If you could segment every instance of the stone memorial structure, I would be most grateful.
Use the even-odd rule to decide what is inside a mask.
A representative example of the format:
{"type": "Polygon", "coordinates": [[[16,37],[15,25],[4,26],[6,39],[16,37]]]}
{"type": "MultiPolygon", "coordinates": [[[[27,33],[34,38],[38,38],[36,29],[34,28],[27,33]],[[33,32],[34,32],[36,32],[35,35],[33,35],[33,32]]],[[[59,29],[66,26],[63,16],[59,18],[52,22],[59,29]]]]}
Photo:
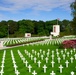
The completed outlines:
{"type": "Polygon", "coordinates": [[[31,37],[31,33],[25,33],[25,37],[31,37]]]}
{"type": "Polygon", "coordinates": [[[53,25],[53,32],[51,32],[51,35],[55,36],[59,36],[60,32],[60,26],[58,25],[53,25]]]}

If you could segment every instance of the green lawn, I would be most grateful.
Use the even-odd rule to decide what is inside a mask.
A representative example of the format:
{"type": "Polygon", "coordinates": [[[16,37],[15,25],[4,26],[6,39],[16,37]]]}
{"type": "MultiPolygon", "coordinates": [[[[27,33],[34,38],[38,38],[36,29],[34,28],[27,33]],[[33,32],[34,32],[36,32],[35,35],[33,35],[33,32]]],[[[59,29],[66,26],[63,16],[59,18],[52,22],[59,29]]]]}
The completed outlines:
{"type": "MultiPolygon", "coordinates": [[[[52,70],[57,74],[55,75],[72,75],[70,74],[72,70],[76,75],[76,61],[74,57],[75,53],[76,54],[76,50],[74,53],[74,50],[72,49],[69,50],[69,48],[65,53],[65,50],[64,49],[59,49],[59,46],[57,45],[37,45],[39,46],[35,45],[31,46],[32,45],[26,46],[26,45],[24,46],[16,47],[14,48],[6,49],[5,61],[4,66],[5,66],[3,70],[4,70],[4,74],[2,75],[16,75],[15,72],[15,70],[13,66],[14,64],[12,63],[11,50],[13,51],[14,56],[16,63],[16,64],[18,67],[17,69],[20,73],[20,75],[32,75],[32,72],[35,70],[37,73],[37,75],[51,75],[49,74],[53,71],[52,70]],[[20,51],[23,56],[24,59],[28,61],[28,65],[30,64],[32,67],[31,71],[29,74],[29,69],[28,69],[20,56],[19,57],[18,50],[20,51]],[[52,58],[51,59],[52,52],[53,50],[54,52],[54,58],[55,64],[53,68],[51,64],[52,58]],[[31,58],[27,53],[27,52],[31,54],[29,55],[34,55],[32,56],[37,58],[36,63],[34,63],[34,58],[32,61],[31,58]],[[60,59],[61,57],[60,63],[58,63],[57,56],[56,52],[57,54],[57,48],[58,50],[60,59]],[[48,50],[50,50],[49,52],[48,63],[46,63],[45,59],[47,56],[48,50]],[[62,73],[60,73],[60,69],[59,68],[60,64],[64,67],[62,71],[62,73]],[[66,66],[65,61],[67,60],[69,61],[69,65],[67,69],[66,66]],[[44,64],[47,66],[46,73],[44,73],[44,69],[43,68],[44,64]],[[70,57],[73,57],[74,59],[73,63],[71,63],[70,57]],[[37,63],[40,59],[41,63],[40,67],[38,67],[38,63],[37,63]],[[65,60],[63,60],[63,55],[64,54],[66,55],[65,60]],[[67,52],[68,52],[70,53],[69,57],[67,56],[67,52]],[[44,56],[42,61],[41,56],[42,55],[44,56]],[[32,52],[33,49],[36,53],[36,54],[32,52]],[[37,54],[37,53],[40,53],[39,58],[37,54]],[[61,55],[61,50],[63,51],[63,54],[62,53],[61,55]],[[73,51],[71,55],[71,53],[70,50],[71,50],[73,51]],[[43,54],[43,50],[45,53],[46,54],[43,54]],[[25,54],[25,50],[27,51],[25,54]],[[42,50],[41,52],[39,51],[42,50]]],[[[2,58],[3,56],[4,50],[1,50],[0,52],[0,67],[2,63],[1,62],[2,62],[2,58]]],[[[0,69],[1,71],[1,66],[0,69]]]]}

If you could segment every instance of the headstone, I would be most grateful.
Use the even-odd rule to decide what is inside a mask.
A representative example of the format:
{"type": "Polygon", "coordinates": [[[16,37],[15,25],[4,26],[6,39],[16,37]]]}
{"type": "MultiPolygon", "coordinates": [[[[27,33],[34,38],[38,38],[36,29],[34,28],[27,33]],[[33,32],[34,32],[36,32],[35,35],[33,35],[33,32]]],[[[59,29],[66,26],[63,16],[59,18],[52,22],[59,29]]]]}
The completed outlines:
{"type": "Polygon", "coordinates": [[[50,40],[52,40],[52,35],[50,35],[50,40]]]}
{"type": "Polygon", "coordinates": [[[3,42],[5,41],[0,41],[0,48],[4,47],[3,46],[3,42]]]}
{"type": "Polygon", "coordinates": [[[62,73],[63,66],[61,65],[59,66],[60,70],[60,73],[62,73]]]}
{"type": "Polygon", "coordinates": [[[51,62],[52,66],[53,68],[55,63],[54,61],[53,61],[51,62]]]}
{"type": "Polygon", "coordinates": [[[45,58],[46,62],[47,64],[48,62],[48,57],[45,58]]]}
{"type": "Polygon", "coordinates": [[[41,61],[40,63],[40,59],[37,63],[38,63],[38,67],[40,67],[41,61]]]}
{"type": "Polygon", "coordinates": [[[71,75],[75,75],[73,71],[72,70],[71,75]]]}
{"type": "Polygon", "coordinates": [[[36,63],[37,58],[35,56],[34,59],[34,63],[36,63]]]}
{"type": "Polygon", "coordinates": [[[28,37],[26,38],[31,37],[31,33],[25,33],[25,37],[28,37]]]}
{"type": "Polygon", "coordinates": [[[21,74],[20,73],[19,71],[18,73],[18,69],[15,73],[17,75],[21,74]]]}
{"type": "Polygon", "coordinates": [[[65,64],[66,62],[66,66],[67,68],[69,63],[67,59],[66,61],[65,64]]]}
{"type": "Polygon", "coordinates": [[[70,58],[71,62],[72,64],[74,59],[73,57],[72,57],[70,58]]]}
{"type": "Polygon", "coordinates": [[[41,55],[41,56],[42,61],[44,56],[42,55],[41,55]]]}
{"type": "Polygon", "coordinates": [[[37,75],[37,72],[36,74],[35,69],[32,73],[33,75],[37,75]]]}
{"type": "Polygon", "coordinates": [[[64,61],[66,56],[64,53],[63,56],[64,61]]]}
{"type": "Polygon", "coordinates": [[[0,72],[0,75],[3,75],[4,71],[2,69],[0,72]]]}
{"type": "Polygon", "coordinates": [[[31,72],[31,70],[32,66],[30,65],[27,67],[29,68],[29,72],[31,72]]]}
{"type": "Polygon", "coordinates": [[[56,58],[58,59],[58,63],[60,63],[61,58],[60,57],[56,58]]]}
{"type": "Polygon", "coordinates": [[[28,63],[26,59],[25,64],[27,68],[27,66],[28,63]]]}
{"type": "Polygon", "coordinates": [[[74,56],[76,61],[76,54],[74,56]]]}
{"type": "Polygon", "coordinates": [[[44,73],[46,73],[46,70],[47,66],[45,65],[43,67],[44,69],[44,73]]]}
{"type": "Polygon", "coordinates": [[[53,70],[50,74],[51,75],[56,75],[53,70]]]}

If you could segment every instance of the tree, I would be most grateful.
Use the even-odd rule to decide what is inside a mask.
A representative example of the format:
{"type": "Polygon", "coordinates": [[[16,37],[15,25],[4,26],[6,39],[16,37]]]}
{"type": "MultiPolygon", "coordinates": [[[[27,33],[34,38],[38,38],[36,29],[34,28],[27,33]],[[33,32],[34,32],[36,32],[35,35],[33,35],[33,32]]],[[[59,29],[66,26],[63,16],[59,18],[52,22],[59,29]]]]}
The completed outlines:
{"type": "Polygon", "coordinates": [[[71,6],[71,8],[73,19],[71,23],[72,29],[72,33],[76,35],[76,0],[71,4],[70,8],[71,6]]]}
{"type": "Polygon", "coordinates": [[[18,29],[18,25],[16,21],[10,20],[9,20],[7,24],[9,25],[9,32],[10,34],[14,34],[18,29]]]}
{"type": "Polygon", "coordinates": [[[3,21],[0,22],[0,37],[3,38],[1,37],[6,37],[8,33],[8,28],[7,30],[8,26],[7,28],[7,22],[3,20],[3,21]]]}

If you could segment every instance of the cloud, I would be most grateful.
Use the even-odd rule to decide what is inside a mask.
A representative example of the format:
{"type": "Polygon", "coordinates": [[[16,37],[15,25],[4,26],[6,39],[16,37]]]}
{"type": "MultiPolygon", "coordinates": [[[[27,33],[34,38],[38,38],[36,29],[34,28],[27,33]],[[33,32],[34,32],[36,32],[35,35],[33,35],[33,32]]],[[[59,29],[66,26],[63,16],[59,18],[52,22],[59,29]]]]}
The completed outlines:
{"type": "Polygon", "coordinates": [[[0,10],[3,11],[16,12],[17,11],[29,9],[40,11],[49,11],[53,10],[53,9],[58,7],[62,9],[66,9],[64,10],[70,9],[69,5],[70,7],[70,3],[71,3],[75,0],[2,0],[0,3],[0,10]]]}

